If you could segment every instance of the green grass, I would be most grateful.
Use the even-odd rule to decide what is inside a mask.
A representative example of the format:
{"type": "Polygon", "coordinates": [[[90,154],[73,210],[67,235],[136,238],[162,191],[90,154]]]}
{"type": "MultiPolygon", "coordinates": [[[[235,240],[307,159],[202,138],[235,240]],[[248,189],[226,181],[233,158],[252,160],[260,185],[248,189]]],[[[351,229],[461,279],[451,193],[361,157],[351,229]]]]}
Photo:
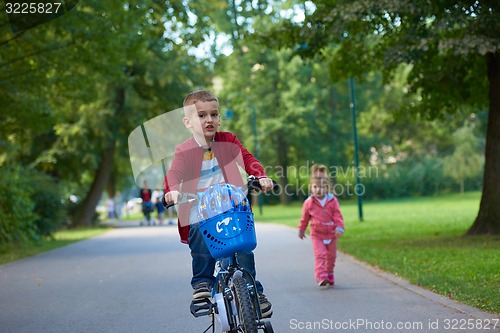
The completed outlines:
{"type": "MultiPolygon", "coordinates": [[[[0,265],[2,265],[31,256],[65,246],[75,242],[97,236],[110,230],[104,227],[88,227],[90,228],[70,229],[61,230],[55,233],[53,239],[46,238],[36,242],[25,242],[0,244],[0,265]]],[[[122,221],[132,221],[144,219],[142,212],[136,212],[122,217],[122,221]]],[[[101,221],[106,221],[106,214],[100,215],[101,221]]]]}
{"type": "MultiPolygon", "coordinates": [[[[375,202],[364,202],[363,207],[364,222],[359,222],[357,202],[340,202],[346,226],[346,233],[339,243],[339,249],[375,266],[402,277],[413,283],[477,308],[494,313],[500,313],[500,237],[484,236],[467,237],[463,236],[474,220],[479,207],[480,193],[475,192],[462,195],[454,195],[375,202]]],[[[301,204],[294,204],[289,207],[277,206],[265,206],[263,217],[256,211],[256,221],[284,223],[295,228],[300,218],[301,204]]]]}
{"type": "Polygon", "coordinates": [[[38,242],[26,242],[18,243],[0,244],[0,265],[48,251],[79,241],[96,236],[108,231],[110,229],[102,228],[82,228],[84,229],[64,230],[56,232],[53,239],[43,239],[38,242]]]}

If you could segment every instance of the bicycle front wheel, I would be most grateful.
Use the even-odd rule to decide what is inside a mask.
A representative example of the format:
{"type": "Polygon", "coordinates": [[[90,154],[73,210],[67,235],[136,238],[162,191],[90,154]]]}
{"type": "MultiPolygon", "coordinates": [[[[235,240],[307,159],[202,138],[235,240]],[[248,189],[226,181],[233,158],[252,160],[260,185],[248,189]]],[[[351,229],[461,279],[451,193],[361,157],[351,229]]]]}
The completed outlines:
{"type": "Polygon", "coordinates": [[[236,303],[238,311],[239,327],[246,333],[257,333],[257,319],[256,312],[253,306],[250,296],[246,281],[242,276],[238,276],[233,279],[234,290],[236,297],[236,303]]]}

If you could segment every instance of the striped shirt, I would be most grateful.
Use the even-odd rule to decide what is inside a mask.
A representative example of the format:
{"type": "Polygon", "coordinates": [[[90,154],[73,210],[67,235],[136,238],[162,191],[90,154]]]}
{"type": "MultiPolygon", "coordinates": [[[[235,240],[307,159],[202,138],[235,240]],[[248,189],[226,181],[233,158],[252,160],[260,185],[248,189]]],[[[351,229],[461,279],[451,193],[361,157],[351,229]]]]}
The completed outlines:
{"type": "Polygon", "coordinates": [[[211,148],[204,148],[198,143],[204,151],[203,158],[197,190],[199,192],[203,191],[212,185],[225,182],[225,180],[218,162],[211,148]]]}

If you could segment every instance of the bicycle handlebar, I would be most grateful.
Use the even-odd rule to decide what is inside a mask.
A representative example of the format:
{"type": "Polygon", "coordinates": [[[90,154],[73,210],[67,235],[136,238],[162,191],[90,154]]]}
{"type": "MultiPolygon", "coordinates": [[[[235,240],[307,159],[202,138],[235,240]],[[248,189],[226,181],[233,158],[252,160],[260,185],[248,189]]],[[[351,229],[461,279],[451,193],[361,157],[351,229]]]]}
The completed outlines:
{"type": "MultiPolygon", "coordinates": [[[[167,204],[163,195],[162,202],[163,206],[167,209],[172,207],[178,204],[186,204],[195,201],[199,198],[197,194],[187,193],[181,193],[178,198],[177,203],[167,204]]],[[[255,176],[250,176],[246,185],[243,186],[242,189],[245,193],[246,190],[252,191],[256,191],[261,190],[261,186],[258,178],[253,177],[255,176]]],[[[277,182],[273,180],[273,190],[278,186],[277,182]]]]}

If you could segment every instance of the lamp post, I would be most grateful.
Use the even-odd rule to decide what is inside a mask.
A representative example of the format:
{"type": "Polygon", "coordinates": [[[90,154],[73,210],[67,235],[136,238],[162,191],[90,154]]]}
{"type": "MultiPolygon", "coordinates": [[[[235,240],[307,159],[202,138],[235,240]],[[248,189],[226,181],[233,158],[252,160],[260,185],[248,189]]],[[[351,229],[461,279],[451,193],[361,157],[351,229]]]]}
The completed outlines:
{"type": "Polygon", "coordinates": [[[355,93],[353,76],[349,80],[351,96],[351,101],[350,105],[352,117],[353,136],[354,140],[354,151],[356,174],[356,178],[355,193],[357,197],[358,206],[358,210],[359,220],[363,222],[362,199],[362,194],[360,191],[361,183],[359,173],[359,165],[358,144],[358,140],[356,120],[355,94],[355,93]]]}
{"type": "Polygon", "coordinates": [[[257,126],[257,122],[256,109],[254,105],[252,103],[248,102],[248,104],[252,111],[252,129],[254,140],[254,157],[255,155],[256,159],[259,159],[259,148],[258,141],[257,126]]]}

